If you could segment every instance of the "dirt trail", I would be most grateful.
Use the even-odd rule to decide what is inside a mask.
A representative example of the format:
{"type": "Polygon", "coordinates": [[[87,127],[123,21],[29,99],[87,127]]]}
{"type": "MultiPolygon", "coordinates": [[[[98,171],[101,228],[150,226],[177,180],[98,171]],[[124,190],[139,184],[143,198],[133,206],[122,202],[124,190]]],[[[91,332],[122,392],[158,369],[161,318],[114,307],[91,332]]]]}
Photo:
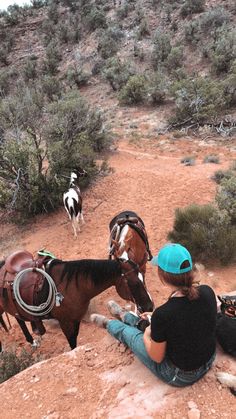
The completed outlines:
{"type": "MultiPolygon", "coordinates": [[[[136,418],[186,418],[190,409],[195,403],[201,413],[201,418],[232,418],[234,414],[235,398],[215,380],[215,372],[220,369],[236,372],[235,362],[219,352],[214,367],[207,376],[190,388],[180,389],[171,388],[159,381],[126,350],[103,331],[83,321],[78,340],[78,348],[70,352],[65,338],[56,325],[46,321],[47,334],[43,338],[41,346],[38,352],[45,360],[2,384],[0,394],[1,415],[3,419],[20,419],[29,417],[33,419],[82,419],[117,418],[121,419],[136,418]]],[[[217,169],[228,168],[231,161],[236,158],[236,151],[230,151],[222,146],[201,147],[198,142],[183,140],[171,142],[164,138],[161,148],[156,142],[146,141],[141,144],[120,141],[117,151],[111,154],[109,162],[114,172],[90,187],[84,195],[84,216],[86,222],[77,240],[73,239],[71,227],[62,208],[54,215],[39,217],[35,223],[26,229],[19,229],[8,225],[2,226],[2,240],[0,250],[1,259],[14,250],[24,248],[34,253],[40,248],[45,247],[59,258],[65,259],[94,258],[106,258],[108,245],[108,224],[115,214],[125,209],[136,211],[145,222],[151,250],[154,254],[165,243],[167,232],[172,228],[175,208],[184,207],[192,203],[204,204],[210,202],[215,195],[216,185],[210,178],[217,169]],[[181,164],[180,158],[194,152],[197,161],[194,166],[188,167],[181,164]],[[220,165],[202,163],[203,157],[212,153],[220,155],[220,165]]],[[[236,289],[236,265],[227,268],[215,267],[200,272],[202,282],[213,286],[217,293],[229,291],[236,289]]],[[[149,264],[146,277],[148,287],[157,306],[167,299],[168,290],[160,284],[153,268],[149,264]]],[[[6,348],[13,343],[30,350],[12,319],[13,327],[8,336],[2,333],[1,338],[6,348]]],[[[121,302],[112,288],[97,297],[93,304],[94,310],[108,315],[105,303],[112,297],[121,302]]]]}

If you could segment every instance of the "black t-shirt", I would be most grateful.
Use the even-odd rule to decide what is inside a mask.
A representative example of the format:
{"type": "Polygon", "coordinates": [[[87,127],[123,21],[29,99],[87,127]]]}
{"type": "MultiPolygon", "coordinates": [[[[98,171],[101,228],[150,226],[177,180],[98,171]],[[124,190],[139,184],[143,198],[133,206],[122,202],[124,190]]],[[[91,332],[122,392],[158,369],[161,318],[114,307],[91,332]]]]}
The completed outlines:
{"type": "Polygon", "coordinates": [[[199,286],[199,299],[190,301],[187,297],[172,297],[164,304],[156,309],[153,314],[151,320],[151,337],[153,341],[158,342],[167,341],[167,346],[166,353],[170,360],[179,368],[187,371],[196,369],[202,366],[210,359],[214,352],[216,347],[216,339],[215,335],[217,311],[215,294],[211,288],[206,285],[199,286]]]}

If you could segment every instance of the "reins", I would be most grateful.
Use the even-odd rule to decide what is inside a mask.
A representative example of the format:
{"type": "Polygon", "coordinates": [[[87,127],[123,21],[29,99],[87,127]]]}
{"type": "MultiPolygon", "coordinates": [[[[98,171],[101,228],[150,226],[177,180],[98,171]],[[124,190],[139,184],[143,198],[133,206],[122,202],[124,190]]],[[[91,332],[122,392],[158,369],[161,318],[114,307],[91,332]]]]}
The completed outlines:
{"type": "Polygon", "coordinates": [[[140,273],[139,266],[133,261],[129,259],[126,262],[130,264],[131,265],[133,265],[133,269],[129,270],[130,271],[123,273],[122,271],[121,275],[126,281],[126,283],[128,287],[130,293],[131,299],[131,300],[135,305],[136,303],[136,302],[129,285],[128,281],[126,277],[131,273],[133,272],[137,272],[140,273]]]}

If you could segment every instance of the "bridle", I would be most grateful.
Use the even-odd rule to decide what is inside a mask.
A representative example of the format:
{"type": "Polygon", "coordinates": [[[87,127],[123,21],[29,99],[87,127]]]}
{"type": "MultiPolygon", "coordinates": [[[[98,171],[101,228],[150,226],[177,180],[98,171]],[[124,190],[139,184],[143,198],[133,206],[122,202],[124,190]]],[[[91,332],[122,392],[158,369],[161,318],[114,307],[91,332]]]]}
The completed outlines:
{"type": "MultiPolygon", "coordinates": [[[[129,284],[129,282],[127,276],[131,274],[132,272],[136,272],[138,277],[139,272],[142,275],[139,269],[139,265],[134,262],[133,260],[127,259],[118,259],[120,263],[129,263],[132,267],[132,269],[126,272],[122,272],[121,275],[121,276],[125,281],[126,285],[129,290],[129,291],[131,298],[130,300],[137,306],[138,310],[138,311],[142,312],[142,310],[140,310],[140,306],[137,303],[133,295],[132,290],[129,284]]],[[[146,287],[144,281],[142,283],[146,291],[146,287]]],[[[139,280],[141,281],[140,278],[139,280]]]]}

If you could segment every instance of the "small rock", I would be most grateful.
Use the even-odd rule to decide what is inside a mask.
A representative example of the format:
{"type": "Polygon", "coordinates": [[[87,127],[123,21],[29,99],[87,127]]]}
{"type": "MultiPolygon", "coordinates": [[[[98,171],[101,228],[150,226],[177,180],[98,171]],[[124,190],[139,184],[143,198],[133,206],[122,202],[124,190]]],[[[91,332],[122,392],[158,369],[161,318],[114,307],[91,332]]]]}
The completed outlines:
{"type": "Polygon", "coordinates": [[[214,276],[214,273],[213,272],[209,272],[206,274],[210,277],[214,276]]]}
{"type": "Polygon", "coordinates": [[[191,419],[199,419],[200,417],[200,411],[197,409],[195,408],[188,411],[188,418],[191,419]]]}
{"type": "Polygon", "coordinates": [[[93,350],[93,348],[91,347],[87,347],[86,349],[85,347],[85,352],[89,352],[93,350]]]}
{"type": "Polygon", "coordinates": [[[204,265],[200,263],[196,263],[195,266],[198,271],[204,271],[205,270],[205,266],[204,265]]]}
{"type": "Polygon", "coordinates": [[[66,393],[70,394],[74,394],[79,390],[75,387],[72,387],[72,388],[67,389],[66,393]]]}
{"type": "Polygon", "coordinates": [[[93,359],[88,359],[86,363],[88,367],[94,367],[95,365],[95,363],[93,359]]]}
{"type": "Polygon", "coordinates": [[[197,409],[197,405],[194,401],[190,401],[186,404],[188,404],[189,409],[197,409]]]}

